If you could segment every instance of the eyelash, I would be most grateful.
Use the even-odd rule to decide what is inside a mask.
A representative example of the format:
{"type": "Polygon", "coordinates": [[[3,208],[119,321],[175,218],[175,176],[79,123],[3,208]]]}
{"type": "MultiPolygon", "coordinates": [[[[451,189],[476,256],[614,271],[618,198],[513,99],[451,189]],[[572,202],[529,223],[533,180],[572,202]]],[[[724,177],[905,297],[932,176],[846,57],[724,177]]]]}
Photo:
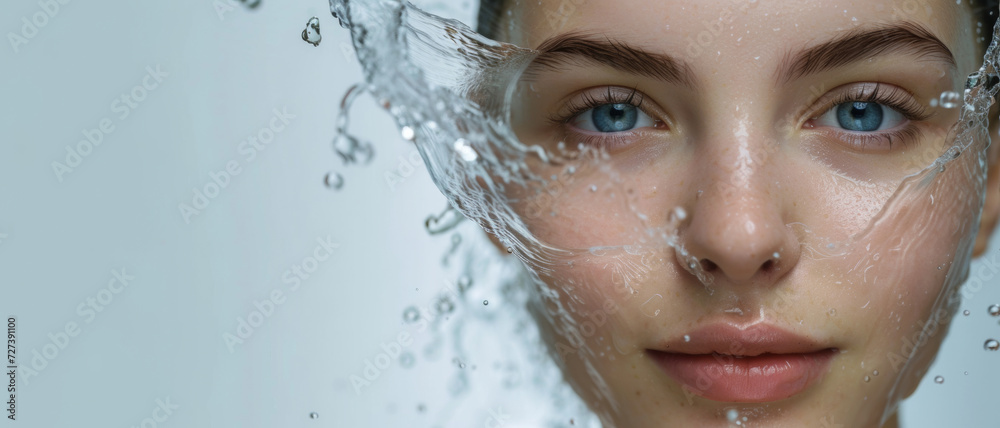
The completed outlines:
{"type": "MultiPolygon", "coordinates": [[[[826,103],[820,114],[810,118],[815,119],[841,104],[852,102],[863,102],[874,103],[894,109],[909,121],[903,128],[895,131],[867,132],[836,130],[848,143],[863,150],[872,145],[887,146],[889,150],[899,141],[906,147],[920,136],[912,122],[925,120],[931,116],[926,107],[919,103],[907,91],[892,87],[886,92],[880,83],[875,83],[873,88],[869,91],[870,85],[842,92],[826,103]]],[[[561,114],[557,113],[549,118],[550,122],[565,127],[575,118],[588,110],[609,104],[629,104],[639,109],[652,118],[658,125],[664,123],[653,114],[643,107],[643,96],[635,87],[626,95],[621,91],[615,91],[609,86],[603,94],[596,96],[586,92],[578,101],[568,103],[561,114]]],[[[629,144],[635,130],[595,135],[575,132],[577,140],[583,144],[607,147],[613,147],[629,144]]]]}
{"type": "Polygon", "coordinates": [[[826,104],[819,114],[809,120],[816,119],[841,104],[853,102],[861,102],[874,103],[894,109],[909,121],[903,128],[895,131],[869,132],[862,132],[843,130],[835,130],[850,144],[863,150],[874,144],[887,146],[888,150],[892,149],[893,145],[900,141],[905,148],[919,137],[919,133],[912,122],[925,120],[931,116],[927,109],[904,90],[894,87],[885,92],[880,83],[875,83],[874,88],[869,91],[867,86],[858,87],[852,90],[842,92],[826,104]]]}
{"type": "MultiPolygon", "coordinates": [[[[609,86],[604,93],[595,96],[591,93],[586,93],[581,96],[579,101],[575,100],[567,104],[562,113],[557,113],[549,118],[550,123],[566,128],[576,117],[589,110],[608,104],[630,104],[652,118],[657,125],[664,123],[643,106],[643,94],[633,87],[627,95],[620,91],[615,91],[609,86]]],[[[573,132],[574,137],[578,142],[588,145],[603,147],[612,147],[628,145],[637,130],[608,133],[603,133],[595,135],[581,132],[573,132]]]]}

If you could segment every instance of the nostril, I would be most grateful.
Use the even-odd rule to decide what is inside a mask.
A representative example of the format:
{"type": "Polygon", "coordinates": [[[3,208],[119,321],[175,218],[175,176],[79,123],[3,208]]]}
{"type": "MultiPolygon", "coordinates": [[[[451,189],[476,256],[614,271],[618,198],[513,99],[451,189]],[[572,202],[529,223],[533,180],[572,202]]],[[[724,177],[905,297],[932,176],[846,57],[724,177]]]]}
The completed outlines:
{"type": "Polygon", "coordinates": [[[760,270],[766,272],[767,272],[773,269],[775,264],[773,260],[768,260],[762,264],[760,270]]]}
{"type": "Polygon", "coordinates": [[[718,265],[711,261],[707,259],[703,259],[700,261],[702,269],[705,272],[712,272],[719,267],[718,266],[718,265]]]}

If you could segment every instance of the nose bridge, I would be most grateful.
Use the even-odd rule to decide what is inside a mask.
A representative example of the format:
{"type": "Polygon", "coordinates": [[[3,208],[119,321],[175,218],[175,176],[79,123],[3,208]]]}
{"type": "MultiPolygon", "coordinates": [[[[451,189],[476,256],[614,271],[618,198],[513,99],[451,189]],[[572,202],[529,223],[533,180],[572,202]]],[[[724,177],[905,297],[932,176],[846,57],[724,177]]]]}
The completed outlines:
{"type": "Polygon", "coordinates": [[[699,187],[690,222],[683,234],[684,243],[690,253],[701,260],[703,268],[725,277],[732,283],[746,282],[761,277],[776,279],[776,273],[788,267],[797,260],[798,255],[794,237],[785,226],[786,198],[780,187],[780,144],[767,120],[752,120],[747,114],[729,116],[730,124],[719,124],[708,129],[729,130],[712,132],[699,142],[696,169],[699,176],[695,181],[699,187]]]}

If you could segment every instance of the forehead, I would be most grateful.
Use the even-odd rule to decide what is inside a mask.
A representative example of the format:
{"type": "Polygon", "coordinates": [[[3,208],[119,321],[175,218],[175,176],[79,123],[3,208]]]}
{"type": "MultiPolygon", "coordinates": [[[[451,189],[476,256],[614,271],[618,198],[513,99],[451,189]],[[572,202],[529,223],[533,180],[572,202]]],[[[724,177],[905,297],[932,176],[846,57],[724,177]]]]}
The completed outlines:
{"type": "Polygon", "coordinates": [[[790,51],[804,48],[855,29],[867,26],[908,22],[919,24],[947,45],[955,55],[960,69],[969,69],[977,65],[971,13],[968,6],[948,0],[832,0],[803,2],[791,0],[692,0],[668,1],[626,0],[613,1],[587,0],[508,0],[500,34],[510,42],[534,49],[551,38],[567,32],[583,32],[606,35],[646,50],[677,56],[699,52],[693,63],[718,64],[776,59],[790,51]]]}

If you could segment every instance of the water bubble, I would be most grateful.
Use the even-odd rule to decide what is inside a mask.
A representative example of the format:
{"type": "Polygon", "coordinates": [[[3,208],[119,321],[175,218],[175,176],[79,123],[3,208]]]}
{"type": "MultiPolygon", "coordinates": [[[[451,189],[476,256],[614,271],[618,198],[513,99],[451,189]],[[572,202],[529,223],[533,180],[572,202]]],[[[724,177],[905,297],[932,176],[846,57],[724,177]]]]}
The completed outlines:
{"type": "Polygon", "coordinates": [[[969,316],[971,312],[968,310],[964,310],[963,313],[964,316],[969,316]]]}
{"type": "Polygon", "coordinates": [[[690,340],[691,340],[689,335],[684,335],[683,338],[684,342],[690,342],[690,340]]]}
{"type": "Polygon", "coordinates": [[[865,376],[864,377],[864,382],[866,382],[866,383],[870,381],[870,377],[867,375],[865,376]]]}
{"type": "Polygon", "coordinates": [[[454,364],[460,369],[465,369],[466,366],[467,365],[463,362],[458,358],[454,358],[453,360],[453,364],[454,364]]]}
{"type": "Polygon", "coordinates": [[[405,309],[403,314],[404,322],[411,323],[415,322],[420,319],[420,314],[419,310],[415,307],[412,306],[405,309]]]}
{"type": "Polygon", "coordinates": [[[309,418],[312,419],[318,419],[319,416],[317,412],[312,412],[309,414],[309,418]]]}
{"type": "Polygon", "coordinates": [[[996,317],[1000,316],[1000,304],[994,304],[988,307],[988,313],[992,316],[996,317]]]}
{"type": "Polygon", "coordinates": [[[508,247],[507,246],[506,251],[508,254],[512,254],[513,253],[513,249],[512,247],[508,247]]]}
{"type": "Polygon", "coordinates": [[[993,351],[997,351],[1000,347],[1000,342],[994,339],[988,339],[984,344],[984,348],[987,350],[993,351]]]}
{"type": "Polygon", "coordinates": [[[489,304],[488,300],[484,300],[483,303],[484,306],[487,306],[489,304]]]}
{"type": "Polygon", "coordinates": [[[939,375],[934,378],[934,382],[938,384],[943,384],[944,380],[944,377],[939,375]]]}
{"type": "Polygon", "coordinates": [[[735,409],[729,409],[726,414],[727,418],[730,422],[735,422],[738,420],[739,416],[739,412],[735,409]]]}
{"type": "Polygon", "coordinates": [[[304,41],[311,44],[315,47],[319,45],[322,39],[320,32],[320,25],[318,17],[313,17],[308,20],[305,28],[302,32],[301,36],[304,41]]]}
{"type": "Polygon", "coordinates": [[[878,376],[879,372],[878,370],[873,370],[873,373],[871,373],[875,376],[878,376]]]}

